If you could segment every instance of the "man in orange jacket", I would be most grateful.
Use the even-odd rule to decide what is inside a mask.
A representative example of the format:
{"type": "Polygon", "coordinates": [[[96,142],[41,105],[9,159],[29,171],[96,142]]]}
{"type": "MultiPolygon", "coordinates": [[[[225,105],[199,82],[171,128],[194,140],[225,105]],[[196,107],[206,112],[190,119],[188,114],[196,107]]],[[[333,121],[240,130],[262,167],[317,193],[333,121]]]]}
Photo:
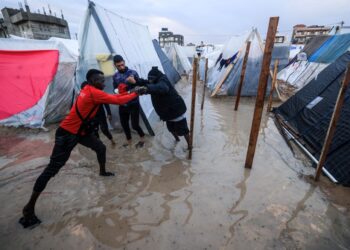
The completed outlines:
{"type": "Polygon", "coordinates": [[[120,105],[124,104],[137,97],[137,89],[121,95],[113,95],[103,92],[105,78],[102,71],[92,69],[88,71],[86,76],[88,84],[81,91],[69,113],[61,123],[55,134],[55,144],[48,165],[37,179],[35,183],[31,197],[29,201],[23,209],[23,216],[19,221],[24,228],[36,225],[42,222],[35,216],[35,204],[40,194],[45,188],[49,180],[56,175],[69,159],[72,149],[79,143],[91,149],[96,153],[100,169],[100,176],[113,176],[114,174],[106,171],[105,167],[106,159],[106,146],[95,135],[91,129],[93,126],[92,122],[92,118],[96,115],[99,105],[107,103],[120,105]]]}

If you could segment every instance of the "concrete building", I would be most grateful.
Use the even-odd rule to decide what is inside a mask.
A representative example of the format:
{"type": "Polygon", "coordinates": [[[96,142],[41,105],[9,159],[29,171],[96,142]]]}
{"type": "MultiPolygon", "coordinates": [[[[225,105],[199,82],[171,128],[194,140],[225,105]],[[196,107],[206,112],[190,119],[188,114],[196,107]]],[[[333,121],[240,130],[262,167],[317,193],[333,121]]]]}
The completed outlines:
{"type": "Polygon", "coordinates": [[[174,43],[176,43],[183,47],[184,44],[184,39],[183,35],[175,34],[174,34],[167,29],[169,28],[162,28],[162,29],[159,33],[159,43],[162,48],[169,46],[174,43]]]}
{"type": "Polygon", "coordinates": [[[303,24],[298,24],[293,27],[292,41],[290,41],[294,44],[305,44],[307,40],[314,36],[320,35],[324,35],[329,34],[329,33],[332,28],[333,27],[319,26],[317,25],[307,26],[303,24]]]}
{"type": "Polygon", "coordinates": [[[38,39],[45,40],[51,37],[56,37],[70,39],[70,33],[67,21],[65,20],[62,11],[61,13],[61,17],[56,17],[56,14],[52,15],[52,12],[49,7],[48,14],[43,7],[43,14],[41,14],[38,9],[38,13],[31,12],[29,6],[25,3],[25,9],[23,9],[21,3],[18,9],[8,8],[6,7],[1,10],[3,16],[2,21],[0,18],[0,37],[6,37],[9,35],[13,35],[33,39],[38,39]]]}

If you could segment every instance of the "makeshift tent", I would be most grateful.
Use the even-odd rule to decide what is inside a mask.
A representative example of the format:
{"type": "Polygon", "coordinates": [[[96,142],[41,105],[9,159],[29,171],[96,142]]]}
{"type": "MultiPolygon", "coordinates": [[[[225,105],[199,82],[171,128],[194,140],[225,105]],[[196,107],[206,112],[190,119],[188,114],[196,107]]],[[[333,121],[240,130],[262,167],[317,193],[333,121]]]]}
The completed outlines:
{"type": "MultiPolygon", "coordinates": [[[[249,34],[245,34],[240,36],[232,37],[224,47],[219,57],[216,61],[214,66],[210,71],[208,85],[208,87],[212,90],[213,94],[233,95],[237,94],[241,71],[246,48],[246,42],[249,41],[251,42],[244,82],[241,94],[243,96],[255,96],[257,92],[259,77],[261,70],[264,46],[257,29],[253,29],[249,34]]],[[[280,60],[279,68],[283,68],[288,63],[289,49],[289,44],[276,44],[272,53],[272,60],[271,69],[276,58],[280,60]]]]}
{"type": "Polygon", "coordinates": [[[72,48],[68,48],[60,41],[52,41],[8,38],[6,39],[0,39],[0,76],[1,80],[0,103],[0,124],[7,126],[23,126],[35,128],[43,127],[46,124],[58,122],[66,115],[70,108],[74,97],[75,81],[75,74],[77,59],[71,52],[72,48]]]}
{"type": "Polygon", "coordinates": [[[208,60],[208,73],[210,69],[215,66],[215,63],[219,56],[223,48],[223,45],[216,45],[213,47],[204,47],[199,64],[200,79],[203,80],[204,80],[205,76],[205,65],[206,57],[208,60]],[[207,49],[210,48],[212,49],[207,49]]]}
{"type": "Polygon", "coordinates": [[[182,49],[184,53],[188,59],[191,65],[193,61],[193,59],[196,55],[197,57],[197,53],[198,51],[196,50],[196,46],[180,46],[182,49]]]}
{"type": "Polygon", "coordinates": [[[179,46],[179,45],[175,43],[168,47],[165,48],[167,56],[172,63],[175,68],[180,75],[186,74],[188,75],[192,71],[192,67],[190,62],[185,52],[184,51],[183,47],[179,46]]]}
{"type": "MultiPolygon", "coordinates": [[[[334,62],[324,69],[317,78],[311,81],[293,96],[278,108],[275,111],[278,121],[300,142],[318,159],[319,159],[322,148],[338,94],[344,75],[347,66],[350,61],[350,52],[346,52],[334,62]]],[[[348,89],[346,94],[345,101],[331,146],[325,165],[326,170],[339,182],[345,185],[350,185],[350,117],[350,89],[348,89]]]]}
{"type": "Polygon", "coordinates": [[[292,60],[303,50],[304,46],[305,45],[293,44],[290,47],[289,55],[289,59],[292,60]]]}
{"type": "Polygon", "coordinates": [[[162,64],[162,66],[164,70],[164,72],[171,83],[174,85],[181,79],[181,77],[172,64],[166,55],[161,48],[157,40],[155,39],[154,38],[153,43],[154,47],[162,64]]]}
{"type": "Polygon", "coordinates": [[[323,71],[330,63],[334,62],[337,58],[348,50],[350,46],[350,34],[343,34],[345,35],[323,36],[315,37],[307,44],[305,46],[302,52],[306,53],[308,60],[304,61],[302,60],[298,61],[296,58],[285,68],[279,72],[277,77],[278,81],[278,89],[283,99],[287,99],[299,90],[309,82],[317,77],[319,73],[323,71]]]}
{"type": "MultiPolygon", "coordinates": [[[[117,54],[122,55],[128,67],[137,71],[140,77],[147,78],[148,73],[153,66],[157,66],[162,71],[164,70],[153,45],[151,37],[147,27],[132,21],[108,10],[89,1],[89,5],[84,18],[79,36],[80,52],[77,73],[78,82],[84,81],[86,73],[90,68],[99,68],[104,72],[106,79],[106,92],[113,93],[112,77],[115,72],[113,61],[113,55],[117,54]]],[[[149,123],[149,118],[155,114],[149,95],[140,96],[140,103],[142,108],[141,115],[148,130],[151,134],[153,133],[149,123]]],[[[116,105],[112,105],[113,125],[119,125],[119,117],[116,105]]]]}

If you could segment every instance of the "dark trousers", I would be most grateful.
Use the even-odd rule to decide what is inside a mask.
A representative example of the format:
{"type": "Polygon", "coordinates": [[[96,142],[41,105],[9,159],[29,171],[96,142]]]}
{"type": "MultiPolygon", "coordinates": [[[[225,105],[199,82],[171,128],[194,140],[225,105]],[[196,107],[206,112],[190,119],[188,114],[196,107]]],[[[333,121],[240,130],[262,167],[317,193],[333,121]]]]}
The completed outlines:
{"type": "MultiPolygon", "coordinates": [[[[98,117],[98,125],[104,135],[110,140],[114,139],[113,138],[113,137],[109,130],[108,125],[106,118],[107,117],[98,117]]],[[[99,139],[99,136],[98,129],[95,134],[99,139]]]]}
{"type": "Polygon", "coordinates": [[[119,111],[120,121],[127,139],[128,140],[132,139],[131,138],[131,133],[129,123],[129,119],[131,116],[131,124],[133,129],[138,133],[141,138],[145,135],[139,124],[140,109],[140,105],[141,104],[137,103],[136,104],[132,104],[127,106],[119,106],[119,111]]]}
{"type": "Polygon", "coordinates": [[[105,167],[106,159],[106,147],[94,134],[83,136],[78,136],[71,133],[59,127],[56,131],[55,140],[55,144],[51,155],[49,164],[48,165],[37,179],[34,186],[33,190],[36,192],[42,192],[45,188],[49,180],[56,175],[69,159],[71,152],[78,143],[79,143],[91,149],[96,152],[97,157],[100,167],[105,167]]]}

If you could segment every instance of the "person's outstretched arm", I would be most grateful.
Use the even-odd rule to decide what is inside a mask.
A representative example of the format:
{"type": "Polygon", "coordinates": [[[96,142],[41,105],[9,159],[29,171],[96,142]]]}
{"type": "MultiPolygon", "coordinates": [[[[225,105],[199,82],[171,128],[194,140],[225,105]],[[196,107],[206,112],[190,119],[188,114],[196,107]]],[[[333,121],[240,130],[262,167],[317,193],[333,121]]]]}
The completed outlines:
{"type": "Polygon", "coordinates": [[[134,92],[129,94],[121,94],[123,95],[117,94],[108,94],[99,89],[95,89],[93,92],[93,98],[96,104],[114,104],[121,105],[125,104],[134,99],[138,96],[138,94],[134,92]]]}

